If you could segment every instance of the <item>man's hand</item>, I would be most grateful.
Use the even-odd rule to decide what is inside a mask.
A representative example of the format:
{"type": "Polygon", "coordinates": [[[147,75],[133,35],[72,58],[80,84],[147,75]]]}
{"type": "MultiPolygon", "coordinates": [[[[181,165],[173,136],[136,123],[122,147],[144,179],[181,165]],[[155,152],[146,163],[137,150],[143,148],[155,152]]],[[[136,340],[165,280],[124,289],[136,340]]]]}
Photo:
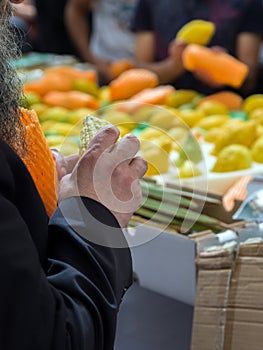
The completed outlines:
{"type": "Polygon", "coordinates": [[[187,43],[186,41],[177,39],[174,39],[169,45],[168,52],[170,57],[172,57],[174,61],[178,68],[178,69],[180,68],[183,74],[184,70],[184,69],[182,57],[184,50],[188,44],[187,43]]]}
{"type": "Polygon", "coordinates": [[[96,57],[95,64],[97,71],[100,84],[104,85],[109,83],[113,78],[110,73],[110,62],[106,60],[104,60],[98,57],[96,57]]]}
{"type": "Polygon", "coordinates": [[[147,169],[147,164],[145,160],[136,156],[139,149],[139,140],[133,135],[125,135],[118,143],[119,133],[117,127],[103,127],[92,140],[87,150],[79,160],[70,174],[66,175],[61,179],[60,184],[58,200],[60,201],[71,196],[82,196],[91,198],[101,203],[113,213],[118,221],[121,227],[125,227],[129,221],[132,214],[139,206],[141,199],[141,190],[139,180],[145,173],[147,169]]]}
{"type": "Polygon", "coordinates": [[[79,157],[77,154],[64,157],[57,149],[51,148],[51,153],[52,151],[53,158],[56,164],[56,169],[59,182],[60,181],[62,177],[72,172],[73,169],[79,159],[79,157]]]}

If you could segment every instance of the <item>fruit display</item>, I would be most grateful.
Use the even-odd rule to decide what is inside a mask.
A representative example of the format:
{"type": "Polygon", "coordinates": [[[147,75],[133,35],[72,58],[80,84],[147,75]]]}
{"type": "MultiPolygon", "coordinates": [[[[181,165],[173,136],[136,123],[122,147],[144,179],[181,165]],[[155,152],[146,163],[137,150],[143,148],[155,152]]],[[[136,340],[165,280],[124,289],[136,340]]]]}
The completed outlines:
{"type": "Polygon", "coordinates": [[[131,132],[140,138],[141,146],[140,153],[150,163],[146,176],[151,177],[161,176],[167,181],[188,181],[206,176],[208,182],[211,177],[222,177],[242,170],[260,172],[263,167],[263,160],[261,155],[263,131],[263,95],[259,94],[252,95],[244,99],[235,92],[225,90],[208,96],[201,95],[198,91],[191,90],[177,89],[170,85],[159,85],[155,74],[146,70],[132,68],[122,73],[107,86],[99,87],[94,76],[94,71],[86,71],[71,67],[59,66],[45,70],[41,79],[24,83],[24,95],[21,99],[21,105],[34,110],[37,114],[49,147],[59,148],[63,154],[67,155],[79,152],[80,135],[84,118],[89,115],[99,118],[117,126],[120,130],[121,136],[131,132]],[[231,160],[235,151],[237,155],[234,162],[231,160]],[[53,82],[48,85],[47,81],[53,82]]]}

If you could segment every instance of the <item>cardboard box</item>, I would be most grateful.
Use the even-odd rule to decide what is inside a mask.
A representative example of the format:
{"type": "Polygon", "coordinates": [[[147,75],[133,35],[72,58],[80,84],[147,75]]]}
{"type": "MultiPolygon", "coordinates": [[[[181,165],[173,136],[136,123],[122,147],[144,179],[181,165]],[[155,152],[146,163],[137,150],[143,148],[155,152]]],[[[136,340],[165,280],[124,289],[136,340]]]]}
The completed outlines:
{"type": "Polygon", "coordinates": [[[206,255],[206,250],[200,252],[197,259],[198,275],[196,297],[192,335],[192,339],[191,350],[209,350],[213,349],[222,350],[261,350],[263,345],[263,237],[261,232],[255,227],[255,232],[251,231],[251,235],[258,237],[258,240],[246,240],[249,229],[245,234],[241,231],[237,243],[237,249],[217,251],[206,255]]]}
{"type": "MultiPolygon", "coordinates": [[[[222,237],[217,236],[211,231],[201,232],[195,235],[187,236],[180,234],[172,234],[166,231],[161,232],[153,226],[149,225],[140,225],[136,228],[129,231],[127,238],[132,248],[131,249],[133,261],[133,268],[138,277],[140,284],[144,287],[166,296],[191,305],[195,305],[196,285],[196,257],[197,251],[203,247],[218,244],[222,237]]],[[[208,197],[218,199],[218,203],[205,202],[201,212],[207,215],[211,214],[221,220],[234,226],[232,215],[239,205],[238,201],[232,212],[226,212],[221,204],[222,197],[220,195],[208,193],[208,197]]],[[[195,191],[196,195],[199,192],[195,191]]]]}

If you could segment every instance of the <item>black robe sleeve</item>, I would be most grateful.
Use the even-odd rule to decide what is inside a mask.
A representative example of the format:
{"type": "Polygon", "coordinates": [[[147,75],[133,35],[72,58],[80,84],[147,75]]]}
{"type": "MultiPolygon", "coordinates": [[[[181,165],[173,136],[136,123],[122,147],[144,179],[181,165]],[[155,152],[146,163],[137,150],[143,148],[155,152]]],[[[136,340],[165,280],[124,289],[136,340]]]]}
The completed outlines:
{"type": "MultiPolygon", "coordinates": [[[[37,202],[28,203],[30,198],[24,197],[24,205],[28,210],[22,209],[16,204],[23,201],[18,199],[21,194],[16,177],[30,177],[25,168],[11,153],[12,162],[0,149],[0,165],[2,170],[0,176],[0,349],[9,350],[62,350],[67,349],[82,350],[113,349],[117,313],[124,291],[131,283],[131,256],[122,232],[114,216],[102,205],[88,198],[70,198],[63,201],[50,220],[48,226],[43,210],[35,210],[35,206],[42,206],[37,202]],[[32,214],[34,225],[30,223],[30,207],[32,214]],[[18,172],[12,172],[16,163],[18,172]],[[41,251],[42,245],[48,248],[41,251]],[[36,231],[42,232],[41,238],[36,231]],[[98,234],[99,240],[95,239],[98,234]]],[[[34,186],[31,179],[24,183],[25,192],[32,193],[30,186],[34,186]]]]}

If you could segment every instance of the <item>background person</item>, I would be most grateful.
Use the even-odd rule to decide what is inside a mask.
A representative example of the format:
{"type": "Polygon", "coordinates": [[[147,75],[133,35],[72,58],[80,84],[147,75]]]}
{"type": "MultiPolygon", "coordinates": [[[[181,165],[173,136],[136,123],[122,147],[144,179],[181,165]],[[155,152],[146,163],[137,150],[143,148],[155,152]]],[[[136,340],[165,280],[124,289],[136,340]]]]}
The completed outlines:
{"type": "Polygon", "coordinates": [[[111,77],[109,71],[109,63],[116,60],[123,59],[134,59],[134,35],[130,30],[130,23],[136,2],[136,0],[68,0],[65,10],[65,23],[72,40],[82,60],[94,64],[97,68],[101,82],[106,83],[110,81],[111,77]],[[92,17],[92,22],[88,21],[92,17]]]}
{"type": "Polygon", "coordinates": [[[203,19],[213,22],[216,26],[216,31],[208,46],[218,46],[248,65],[250,70],[247,80],[241,90],[243,94],[251,93],[256,87],[257,72],[260,44],[262,39],[263,29],[263,24],[262,19],[263,13],[262,0],[241,0],[233,1],[211,0],[195,0],[183,1],[165,0],[161,2],[153,0],[139,0],[132,26],[136,36],[135,54],[138,65],[150,68],[158,73],[160,78],[160,82],[164,84],[169,83],[173,83],[176,88],[186,88],[195,89],[200,92],[206,93],[210,93],[215,90],[225,88],[221,86],[216,86],[212,80],[205,77],[201,82],[202,76],[194,76],[194,74],[185,71],[182,62],[182,53],[185,47],[184,43],[174,41],[175,36],[181,27],[188,22],[194,19],[203,19]]]}
{"type": "Polygon", "coordinates": [[[66,28],[64,21],[64,14],[65,6],[68,0],[35,0],[35,2],[37,13],[37,33],[36,50],[41,52],[58,54],[62,55],[67,54],[77,56],[77,52],[71,40],[66,28]]]}
{"type": "Polygon", "coordinates": [[[36,15],[36,9],[35,5],[34,0],[24,0],[24,3],[17,3],[13,5],[14,9],[13,14],[10,19],[10,23],[16,35],[17,39],[17,43],[20,45],[22,53],[27,53],[33,50],[35,46],[36,36],[37,38],[36,15]]]}

